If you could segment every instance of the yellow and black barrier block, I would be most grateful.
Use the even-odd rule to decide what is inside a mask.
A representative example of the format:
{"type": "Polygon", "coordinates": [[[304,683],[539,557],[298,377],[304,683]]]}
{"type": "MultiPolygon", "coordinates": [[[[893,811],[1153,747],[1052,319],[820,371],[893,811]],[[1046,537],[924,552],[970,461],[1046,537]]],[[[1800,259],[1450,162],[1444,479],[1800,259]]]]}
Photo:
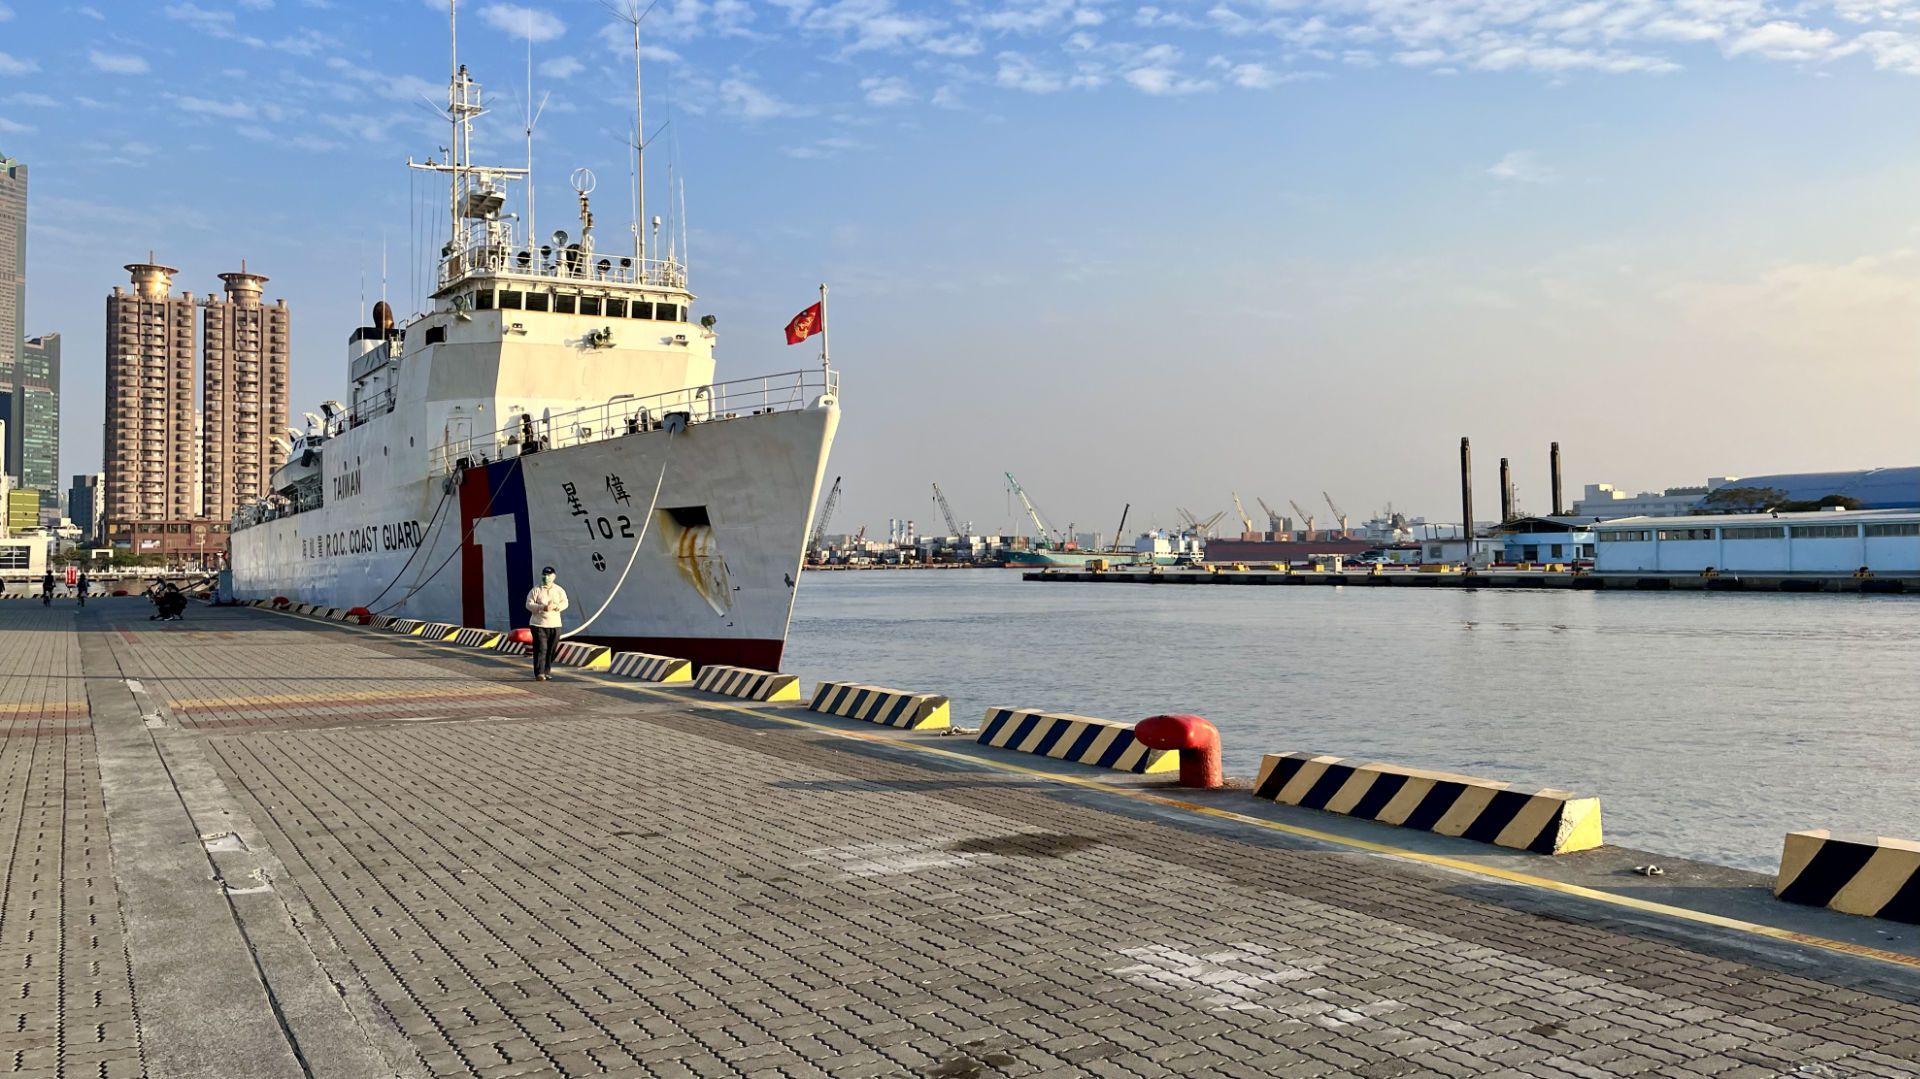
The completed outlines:
{"type": "Polygon", "coordinates": [[[494,647],[496,651],[504,654],[525,656],[531,654],[531,645],[527,642],[513,639],[509,634],[501,638],[494,647]]]}
{"type": "Polygon", "coordinates": [[[1837,836],[1825,829],[1787,833],[1775,886],[1775,895],[1782,900],[1911,924],[1920,924],[1920,843],[1871,835],[1837,836]]]}
{"type": "Polygon", "coordinates": [[[1132,725],[1078,715],[1001,707],[988,709],[976,740],[979,744],[1036,754],[1067,761],[1136,774],[1168,772],[1178,769],[1178,752],[1150,748],[1134,737],[1132,725]]]}
{"type": "Polygon", "coordinates": [[[656,683],[688,683],[692,681],[691,664],[685,659],[635,652],[614,652],[608,670],[611,674],[656,683]]]}
{"type": "Polygon", "coordinates": [[[435,641],[446,641],[451,639],[462,629],[457,624],[445,623],[424,623],[417,635],[426,640],[435,641]]]}
{"type": "Polygon", "coordinates": [[[820,682],[807,708],[812,711],[906,729],[937,729],[950,727],[950,705],[947,697],[846,682],[820,682]]]}
{"type": "Polygon", "coordinates": [[[425,624],[419,620],[409,619],[393,619],[385,628],[395,633],[412,636],[420,633],[425,624]]]}
{"type": "Polygon", "coordinates": [[[553,659],[555,665],[603,672],[609,668],[611,649],[605,646],[573,641],[561,640],[556,643],[553,659]]]}
{"type": "Polygon", "coordinates": [[[1509,783],[1453,774],[1298,752],[1263,756],[1254,795],[1258,798],[1543,854],[1560,854],[1596,848],[1603,842],[1599,799],[1552,788],[1514,788],[1509,783]]]}
{"type": "Polygon", "coordinates": [[[724,665],[708,665],[701,670],[694,684],[695,689],[745,699],[769,702],[796,701],[800,699],[797,676],[724,665]]]}
{"type": "Polygon", "coordinates": [[[393,616],[382,614],[371,615],[367,624],[373,628],[388,629],[394,620],[393,616]]]}
{"type": "Polygon", "coordinates": [[[453,643],[460,646],[487,649],[495,648],[502,636],[501,632],[489,629],[464,627],[458,629],[452,637],[453,643]]]}

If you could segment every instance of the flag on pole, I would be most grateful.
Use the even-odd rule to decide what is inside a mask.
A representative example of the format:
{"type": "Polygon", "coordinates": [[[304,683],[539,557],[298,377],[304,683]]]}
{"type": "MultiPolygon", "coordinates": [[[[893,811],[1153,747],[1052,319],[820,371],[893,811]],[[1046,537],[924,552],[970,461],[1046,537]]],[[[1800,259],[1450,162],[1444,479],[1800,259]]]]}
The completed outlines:
{"type": "Polygon", "coordinates": [[[823,329],[823,304],[818,302],[796,315],[786,326],[786,340],[789,345],[798,344],[812,336],[821,333],[823,329]]]}

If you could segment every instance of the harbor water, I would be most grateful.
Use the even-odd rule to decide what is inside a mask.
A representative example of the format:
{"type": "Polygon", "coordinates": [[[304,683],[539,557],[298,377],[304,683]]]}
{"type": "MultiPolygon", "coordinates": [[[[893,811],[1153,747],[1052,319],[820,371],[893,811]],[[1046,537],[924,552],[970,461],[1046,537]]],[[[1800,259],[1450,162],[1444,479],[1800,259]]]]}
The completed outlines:
{"type": "Polygon", "coordinates": [[[1763,871],[1775,869],[1784,832],[1813,827],[1920,838],[1920,598],[1894,596],[1301,588],[1058,587],[1022,582],[1017,571],[807,573],[800,591],[784,668],[806,680],[837,678],[950,695],[956,724],[976,727],[989,705],[1036,707],[1130,721],[1161,712],[1201,713],[1222,729],[1228,774],[1251,777],[1263,752],[1307,750],[1573,789],[1602,796],[1608,842],[1763,871]]]}

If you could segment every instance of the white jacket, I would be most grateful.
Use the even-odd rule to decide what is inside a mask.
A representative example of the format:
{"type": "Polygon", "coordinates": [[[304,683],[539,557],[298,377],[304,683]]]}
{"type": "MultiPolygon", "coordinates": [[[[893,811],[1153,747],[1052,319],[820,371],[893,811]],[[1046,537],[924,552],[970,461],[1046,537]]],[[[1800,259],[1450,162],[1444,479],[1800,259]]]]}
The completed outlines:
{"type": "Polygon", "coordinates": [[[531,614],[530,622],[532,626],[544,628],[559,628],[562,624],[561,612],[568,608],[568,597],[563,588],[556,584],[542,584],[534,587],[527,595],[525,607],[531,614]]]}

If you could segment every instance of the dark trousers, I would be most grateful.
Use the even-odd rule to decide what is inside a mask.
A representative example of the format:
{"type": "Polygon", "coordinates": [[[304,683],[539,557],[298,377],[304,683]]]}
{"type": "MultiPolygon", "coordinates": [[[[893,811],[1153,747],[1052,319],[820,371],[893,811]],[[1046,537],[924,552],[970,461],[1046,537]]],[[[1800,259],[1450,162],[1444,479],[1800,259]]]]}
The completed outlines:
{"type": "Polygon", "coordinates": [[[534,674],[537,676],[550,674],[554,654],[560,631],[559,627],[536,627],[531,627],[534,674]]]}

